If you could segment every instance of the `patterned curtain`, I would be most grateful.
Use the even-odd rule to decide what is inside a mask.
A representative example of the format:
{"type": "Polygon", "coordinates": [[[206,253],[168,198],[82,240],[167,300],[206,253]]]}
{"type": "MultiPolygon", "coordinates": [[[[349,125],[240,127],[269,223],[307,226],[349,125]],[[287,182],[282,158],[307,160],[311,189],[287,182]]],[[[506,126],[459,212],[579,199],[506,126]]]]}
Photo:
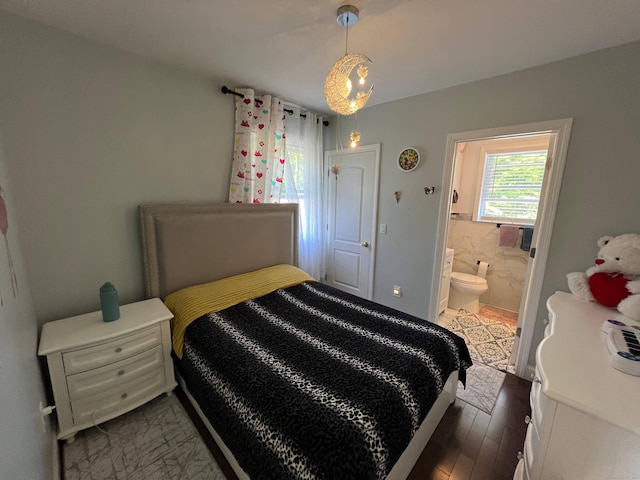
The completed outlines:
{"type": "Polygon", "coordinates": [[[242,93],[244,98],[236,96],[235,123],[235,142],[229,194],[229,203],[279,203],[281,198],[285,161],[285,119],[283,101],[270,95],[255,96],[253,89],[236,89],[237,93],[242,93]]]}

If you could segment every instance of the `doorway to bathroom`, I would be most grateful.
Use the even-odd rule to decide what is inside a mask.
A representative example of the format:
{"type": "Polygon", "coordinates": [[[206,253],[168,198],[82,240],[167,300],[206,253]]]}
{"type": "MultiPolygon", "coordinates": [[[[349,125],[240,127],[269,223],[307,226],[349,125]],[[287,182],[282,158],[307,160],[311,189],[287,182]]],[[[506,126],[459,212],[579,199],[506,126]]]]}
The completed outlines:
{"type": "MultiPolygon", "coordinates": [[[[449,287],[441,285],[449,259],[458,286],[458,277],[478,283],[485,277],[488,288],[480,289],[480,306],[476,312],[444,311],[453,320],[452,327],[459,328],[465,323],[471,331],[497,331],[496,344],[483,346],[488,355],[477,361],[491,365],[493,353],[503,355],[508,342],[508,330],[512,330],[512,350],[492,366],[528,379],[530,375],[529,360],[543,278],[572,120],[565,119],[448,135],[437,243],[437,251],[442,253],[435,258],[432,298],[438,298],[449,287]],[[537,195],[521,188],[510,203],[510,208],[499,210],[487,199],[498,198],[499,183],[495,168],[513,167],[520,161],[538,165],[538,173],[542,178],[537,195]],[[496,228],[500,224],[508,224],[517,236],[515,242],[501,245],[505,228],[496,228]],[[506,152],[520,154],[518,158],[511,156],[506,162],[498,163],[495,159],[506,152]],[[525,218],[535,202],[534,213],[525,218]]],[[[431,302],[430,318],[438,318],[441,310],[437,302],[431,302]]],[[[514,167],[513,173],[525,177],[532,172],[514,167]]]]}

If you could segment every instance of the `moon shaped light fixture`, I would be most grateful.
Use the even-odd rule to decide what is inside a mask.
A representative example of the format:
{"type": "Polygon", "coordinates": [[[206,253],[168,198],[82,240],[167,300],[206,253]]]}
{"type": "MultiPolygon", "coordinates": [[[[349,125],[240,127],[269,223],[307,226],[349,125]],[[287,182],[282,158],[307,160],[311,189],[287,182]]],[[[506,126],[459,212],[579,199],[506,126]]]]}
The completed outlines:
{"type": "MultiPolygon", "coordinates": [[[[372,62],[366,55],[355,53],[345,53],[345,55],[334,64],[327,75],[324,86],[324,93],[326,101],[331,110],[342,115],[349,115],[354,113],[365,105],[369,99],[373,90],[373,85],[366,89],[368,70],[367,64],[372,62]],[[354,93],[354,82],[362,89],[354,93]],[[350,79],[355,72],[359,80],[350,79]]],[[[356,7],[349,5],[343,5],[338,10],[337,22],[341,25],[347,27],[347,44],[348,40],[348,28],[357,22],[359,11],[356,7]]]]}

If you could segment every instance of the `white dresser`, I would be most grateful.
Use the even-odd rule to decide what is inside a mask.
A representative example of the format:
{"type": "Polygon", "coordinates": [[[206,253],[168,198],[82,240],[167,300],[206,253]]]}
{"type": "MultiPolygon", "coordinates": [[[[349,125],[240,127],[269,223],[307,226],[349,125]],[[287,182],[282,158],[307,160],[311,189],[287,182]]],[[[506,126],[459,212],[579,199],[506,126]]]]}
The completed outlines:
{"type": "Polygon", "coordinates": [[[613,310],[592,302],[584,301],[566,292],[556,292],[547,302],[549,321],[544,338],[536,351],[536,371],[530,395],[531,410],[524,447],[513,479],[538,480],[600,480],[620,478],[640,478],[640,378],[617,371],[609,365],[609,356],[601,331],[601,324],[608,319],[621,320],[628,324],[638,324],[613,310]]]}
{"type": "Polygon", "coordinates": [[[170,394],[176,385],[171,355],[170,322],[172,315],[160,299],[156,298],[120,306],[121,318],[112,322],[103,322],[100,311],[46,323],[43,327],[39,346],[38,355],[46,356],[54,396],[59,429],[57,438],[72,441],[76,432],[116,417],[141,405],[162,393],[170,394]]]}

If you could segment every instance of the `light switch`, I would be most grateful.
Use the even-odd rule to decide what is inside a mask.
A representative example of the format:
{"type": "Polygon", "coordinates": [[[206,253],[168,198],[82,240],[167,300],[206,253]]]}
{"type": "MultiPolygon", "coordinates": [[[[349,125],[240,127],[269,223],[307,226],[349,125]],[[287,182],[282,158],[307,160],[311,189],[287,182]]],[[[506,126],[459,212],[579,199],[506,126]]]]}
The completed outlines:
{"type": "Polygon", "coordinates": [[[401,297],[402,293],[402,290],[400,286],[395,285],[393,288],[393,295],[397,297],[401,297]]]}
{"type": "Polygon", "coordinates": [[[379,232],[382,236],[383,235],[387,233],[387,224],[380,224],[379,227],[379,232]]]}

